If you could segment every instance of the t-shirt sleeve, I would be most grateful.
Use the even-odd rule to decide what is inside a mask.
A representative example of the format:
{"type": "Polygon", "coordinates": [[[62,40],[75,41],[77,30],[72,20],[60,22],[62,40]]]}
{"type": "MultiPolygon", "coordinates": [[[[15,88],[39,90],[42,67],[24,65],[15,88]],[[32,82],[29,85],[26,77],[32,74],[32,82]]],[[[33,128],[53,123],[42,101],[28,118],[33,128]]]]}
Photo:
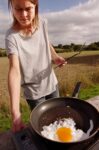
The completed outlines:
{"type": "Polygon", "coordinates": [[[11,53],[12,54],[18,55],[18,50],[16,42],[13,36],[12,35],[8,35],[7,37],[6,35],[5,42],[5,46],[8,57],[11,53]]]}
{"type": "Polygon", "coordinates": [[[43,29],[47,42],[50,43],[50,41],[48,33],[48,23],[47,19],[44,18],[42,22],[43,26],[43,29]]]}

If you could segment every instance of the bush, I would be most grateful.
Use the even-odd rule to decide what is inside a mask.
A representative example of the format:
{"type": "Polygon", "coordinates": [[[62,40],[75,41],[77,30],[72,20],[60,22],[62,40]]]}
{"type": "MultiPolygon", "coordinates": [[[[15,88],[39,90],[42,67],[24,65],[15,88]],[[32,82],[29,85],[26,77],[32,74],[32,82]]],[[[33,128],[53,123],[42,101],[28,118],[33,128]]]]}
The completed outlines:
{"type": "Polygon", "coordinates": [[[6,57],[7,56],[6,51],[0,51],[0,57],[6,57]]]}

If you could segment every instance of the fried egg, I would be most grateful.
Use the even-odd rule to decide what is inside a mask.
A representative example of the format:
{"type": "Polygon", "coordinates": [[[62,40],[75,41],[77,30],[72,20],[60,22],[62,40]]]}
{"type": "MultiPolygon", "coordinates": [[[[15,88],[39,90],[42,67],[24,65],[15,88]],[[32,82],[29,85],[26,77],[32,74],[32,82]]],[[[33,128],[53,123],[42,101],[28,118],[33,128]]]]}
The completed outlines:
{"type": "Polygon", "coordinates": [[[75,124],[76,126],[76,124],[72,118],[64,118],[59,120],[58,120],[52,123],[47,126],[43,126],[43,130],[41,132],[42,135],[47,138],[55,141],[64,142],[75,142],[80,140],[84,138],[87,138],[89,136],[89,132],[87,135],[83,130],[79,129],[76,129],[75,124]]]}

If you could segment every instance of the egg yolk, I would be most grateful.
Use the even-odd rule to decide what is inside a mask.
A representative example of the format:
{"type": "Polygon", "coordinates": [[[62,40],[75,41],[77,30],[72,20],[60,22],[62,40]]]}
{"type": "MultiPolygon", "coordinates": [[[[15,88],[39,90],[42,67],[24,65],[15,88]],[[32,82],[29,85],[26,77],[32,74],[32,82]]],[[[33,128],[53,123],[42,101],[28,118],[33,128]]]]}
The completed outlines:
{"type": "Polygon", "coordinates": [[[59,127],[61,128],[57,129],[56,134],[57,134],[60,141],[65,142],[70,142],[72,139],[72,130],[69,128],[63,127],[59,127]]]}

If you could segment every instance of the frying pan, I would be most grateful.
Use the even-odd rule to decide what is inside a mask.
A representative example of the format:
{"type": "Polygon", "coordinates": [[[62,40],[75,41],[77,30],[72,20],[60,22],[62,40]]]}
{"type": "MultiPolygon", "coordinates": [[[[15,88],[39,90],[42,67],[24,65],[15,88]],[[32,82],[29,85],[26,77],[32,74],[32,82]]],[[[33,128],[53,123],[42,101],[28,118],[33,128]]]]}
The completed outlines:
{"type": "Polygon", "coordinates": [[[42,104],[37,105],[32,111],[30,117],[30,123],[33,129],[39,137],[40,137],[45,141],[50,142],[48,143],[63,144],[61,145],[67,144],[80,143],[85,142],[91,139],[95,134],[99,132],[99,113],[97,109],[93,106],[87,102],[77,98],[69,97],[61,97],[57,98],[53,98],[41,103],[42,104]],[[82,129],[86,134],[89,129],[90,129],[90,122],[92,122],[93,126],[90,133],[89,137],[86,138],[82,140],[75,142],[60,142],[51,140],[41,135],[42,127],[49,124],[54,122],[54,121],[62,118],[72,118],[76,123],[76,128],[82,129]]]}

